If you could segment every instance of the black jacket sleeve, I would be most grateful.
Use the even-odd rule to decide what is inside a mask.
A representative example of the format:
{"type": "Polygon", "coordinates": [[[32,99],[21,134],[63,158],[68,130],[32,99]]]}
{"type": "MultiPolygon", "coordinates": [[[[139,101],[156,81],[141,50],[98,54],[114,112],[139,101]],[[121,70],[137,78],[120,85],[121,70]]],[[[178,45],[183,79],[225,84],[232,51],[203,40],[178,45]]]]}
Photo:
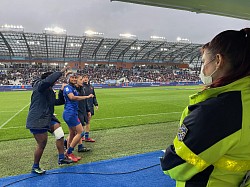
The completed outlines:
{"type": "Polygon", "coordinates": [[[96,96],[94,89],[93,87],[93,96],[94,94],[93,100],[93,104],[96,106],[98,106],[98,104],[96,96]]]}
{"type": "Polygon", "coordinates": [[[45,91],[48,88],[54,85],[54,84],[62,75],[62,73],[60,72],[55,72],[53,73],[38,83],[39,84],[38,87],[38,91],[41,92],[45,91]]]}

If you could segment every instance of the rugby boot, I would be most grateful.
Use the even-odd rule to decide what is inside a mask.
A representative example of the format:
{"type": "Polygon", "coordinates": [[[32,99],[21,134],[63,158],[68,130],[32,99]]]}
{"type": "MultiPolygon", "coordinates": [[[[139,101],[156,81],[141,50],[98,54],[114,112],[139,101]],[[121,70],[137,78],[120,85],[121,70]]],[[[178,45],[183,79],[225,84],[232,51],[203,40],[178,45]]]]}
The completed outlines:
{"type": "Polygon", "coordinates": [[[91,138],[85,138],[85,142],[93,142],[91,143],[95,142],[95,140],[91,138]]]}
{"type": "Polygon", "coordinates": [[[64,159],[60,159],[58,162],[59,165],[68,164],[70,164],[74,162],[70,159],[66,157],[64,159]]]}
{"type": "Polygon", "coordinates": [[[32,168],[32,171],[30,172],[41,175],[46,173],[46,170],[40,168],[40,167],[38,168],[32,168]]]}
{"type": "Polygon", "coordinates": [[[82,158],[80,156],[80,159],[73,154],[74,153],[69,154],[65,153],[67,154],[65,156],[69,159],[73,161],[71,162],[76,162],[82,158]]]}
{"type": "Polygon", "coordinates": [[[78,149],[78,152],[87,152],[91,150],[92,149],[85,147],[80,148],[82,149],[78,149]]]}

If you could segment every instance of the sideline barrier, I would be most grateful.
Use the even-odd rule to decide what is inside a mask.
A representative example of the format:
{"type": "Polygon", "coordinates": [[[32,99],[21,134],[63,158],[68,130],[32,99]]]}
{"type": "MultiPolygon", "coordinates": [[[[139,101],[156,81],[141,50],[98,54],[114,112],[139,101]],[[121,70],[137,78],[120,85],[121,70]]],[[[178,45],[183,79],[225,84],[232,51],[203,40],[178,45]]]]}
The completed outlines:
{"type": "MultiPolygon", "coordinates": [[[[96,89],[99,88],[117,88],[136,87],[149,87],[168,86],[179,86],[196,85],[200,85],[203,83],[200,81],[186,82],[182,81],[184,82],[153,82],[155,83],[147,82],[142,82],[138,83],[136,82],[130,83],[112,84],[92,84],[96,89]]],[[[4,86],[0,86],[0,92],[9,91],[23,91],[32,90],[32,86],[30,85],[2,85],[4,86]]],[[[54,86],[53,89],[57,90],[60,89],[61,85],[62,84],[58,84],[54,86]]]]}

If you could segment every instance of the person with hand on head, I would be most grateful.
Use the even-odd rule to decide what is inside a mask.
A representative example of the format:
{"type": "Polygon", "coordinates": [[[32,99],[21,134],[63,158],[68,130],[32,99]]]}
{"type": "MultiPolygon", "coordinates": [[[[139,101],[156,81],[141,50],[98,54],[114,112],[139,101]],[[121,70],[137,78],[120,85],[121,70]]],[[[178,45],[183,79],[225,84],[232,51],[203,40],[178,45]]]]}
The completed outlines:
{"type": "Polygon", "coordinates": [[[68,143],[66,154],[67,158],[71,159],[74,163],[81,159],[81,157],[77,157],[73,154],[74,148],[77,145],[81,138],[83,131],[83,127],[78,117],[78,101],[79,101],[90,98],[95,96],[92,94],[87,95],[89,96],[79,96],[75,86],[76,85],[77,77],[78,76],[71,72],[67,73],[67,77],[68,85],[65,86],[63,92],[65,103],[64,109],[63,116],[64,121],[66,122],[69,128],[69,134],[68,143]]]}
{"type": "Polygon", "coordinates": [[[250,110],[250,28],[246,28],[239,31],[233,30],[227,30],[220,33],[209,42],[202,47],[202,63],[200,77],[206,86],[202,91],[190,96],[189,104],[183,112],[180,121],[180,127],[172,145],[167,148],[164,155],[161,159],[161,167],[165,174],[176,180],[176,186],[181,187],[189,186],[190,187],[217,187],[250,186],[249,176],[250,164],[250,140],[249,136],[250,132],[250,120],[249,116],[250,110]]]}
{"type": "Polygon", "coordinates": [[[61,105],[64,103],[63,98],[62,87],[59,93],[59,98],[57,99],[54,91],[52,88],[56,82],[69,67],[65,67],[59,72],[49,72],[42,74],[41,78],[35,80],[32,85],[33,89],[29,111],[26,124],[26,128],[30,130],[34,137],[37,143],[37,146],[34,155],[34,162],[32,168],[32,172],[38,174],[44,174],[46,171],[43,169],[41,169],[39,163],[47,143],[48,136],[48,132],[50,132],[55,136],[56,140],[56,145],[59,153],[58,158],[58,165],[65,164],[69,164],[73,162],[64,156],[64,150],[63,146],[64,138],[64,133],[61,126],[59,121],[54,115],[54,105],[61,105]]]}
{"type": "Polygon", "coordinates": [[[86,74],[82,76],[83,80],[83,88],[84,92],[86,95],[93,94],[94,96],[94,97],[87,99],[87,104],[89,109],[87,121],[89,122],[85,125],[85,137],[82,138],[83,141],[90,142],[94,142],[96,141],[89,136],[90,130],[90,122],[94,113],[94,106],[97,111],[99,108],[99,107],[96,96],[94,88],[90,83],[89,78],[90,77],[86,74]]]}

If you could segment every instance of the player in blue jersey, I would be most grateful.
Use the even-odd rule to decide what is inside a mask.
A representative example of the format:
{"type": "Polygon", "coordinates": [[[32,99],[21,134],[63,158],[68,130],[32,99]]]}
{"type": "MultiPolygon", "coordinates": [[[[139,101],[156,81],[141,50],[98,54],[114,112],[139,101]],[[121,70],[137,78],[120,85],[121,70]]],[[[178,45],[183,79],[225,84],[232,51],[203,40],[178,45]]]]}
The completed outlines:
{"type": "Polygon", "coordinates": [[[63,95],[64,95],[65,104],[64,108],[63,117],[64,120],[67,124],[69,128],[68,148],[66,154],[66,156],[74,162],[76,162],[82,158],[80,157],[76,157],[73,153],[74,148],[78,143],[81,138],[83,132],[83,128],[81,123],[78,117],[78,101],[94,97],[93,93],[87,96],[79,96],[75,86],[77,80],[77,76],[73,73],[69,73],[67,76],[68,83],[69,84],[64,87],[63,95]]]}

